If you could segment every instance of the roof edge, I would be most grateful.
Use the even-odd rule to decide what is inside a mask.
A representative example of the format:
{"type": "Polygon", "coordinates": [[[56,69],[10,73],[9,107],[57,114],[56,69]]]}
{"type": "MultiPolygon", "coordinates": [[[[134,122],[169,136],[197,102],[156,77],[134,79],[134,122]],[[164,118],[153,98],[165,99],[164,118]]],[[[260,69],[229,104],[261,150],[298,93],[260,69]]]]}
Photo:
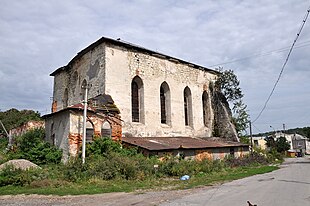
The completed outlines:
{"type": "Polygon", "coordinates": [[[113,44],[115,45],[122,46],[128,48],[137,49],[135,50],[141,51],[160,58],[164,58],[170,61],[177,62],[179,62],[183,64],[186,64],[197,69],[203,70],[217,75],[221,73],[217,71],[200,65],[189,62],[181,59],[157,52],[128,42],[123,41],[119,39],[115,40],[111,38],[103,37],[102,37],[96,41],[85,48],[76,54],[70,61],[66,66],[63,66],[57,69],[50,74],[50,76],[54,76],[58,73],[64,70],[65,70],[77,59],[100,44],[104,42],[108,42],[113,44]]]}

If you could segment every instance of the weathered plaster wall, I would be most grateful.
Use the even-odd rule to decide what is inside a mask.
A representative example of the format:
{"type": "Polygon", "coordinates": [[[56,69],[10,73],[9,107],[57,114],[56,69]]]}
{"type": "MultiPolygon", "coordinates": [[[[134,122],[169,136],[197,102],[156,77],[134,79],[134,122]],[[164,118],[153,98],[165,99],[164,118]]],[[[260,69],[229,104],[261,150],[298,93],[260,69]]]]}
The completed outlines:
{"type": "Polygon", "coordinates": [[[68,106],[81,102],[84,98],[84,90],[81,89],[82,84],[84,79],[90,84],[91,84],[91,88],[89,90],[89,97],[93,97],[99,94],[103,94],[105,87],[105,69],[104,71],[105,60],[104,45],[100,45],[83,55],[78,60],[74,61],[72,65],[69,65],[70,69],[57,73],[54,78],[54,87],[53,102],[57,101],[57,111],[58,111],[68,106]],[[67,93],[67,98],[66,97],[66,91],[67,93]],[[68,100],[66,104],[66,99],[68,100]]]}
{"type": "Polygon", "coordinates": [[[45,120],[46,142],[47,141],[61,149],[62,149],[63,153],[63,161],[67,161],[67,160],[69,156],[69,145],[68,138],[70,125],[69,116],[69,111],[66,111],[61,113],[57,113],[50,117],[47,117],[45,120]]]}
{"type": "MultiPolygon", "coordinates": [[[[63,161],[67,161],[68,157],[77,155],[80,149],[82,144],[83,130],[83,111],[68,111],[70,110],[56,113],[51,116],[46,118],[45,121],[46,141],[47,141],[54,145],[63,150],[63,161]]],[[[88,120],[89,120],[93,126],[94,131],[94,135],[101,136],[101,129],[102,125],[106,120],[111,126],[111,138],[114,140],[121,140],[122,132],[122,128],[121,123],[120,116],[117,115],[113,116],[97,115],[93,113],[87,113],[88,120]]]]}
{"type": "MultiPolygon", "coordinates": [[[[105,54],[106,60],[106,88],[105,92],[113,97],[115,103],[121,111],[121,115],[123,120],[123,133],[130,134],[134,136],[193,136],[210,137],[212,132],[212,125],[213,121],[209,121],[209,125],[205,126],[203,122],[202,93],[205,89],[211,98],[209,90],[209,83],[215,79],[215,75],[192,67],[188,65],[179,63],[163,58],[129,50],[113,45],[107,45],[105,54]],[[143,123],[132,122],[131,111],[131,85],[132,79],[137,75],[142,79],[144,86],[144,104],[145,118],[143,123]],[[171,124],[161,124],[160,109],[160,86],[165,80],[169,86],[171,97],[171,124]],[[192,96],[193,127],[185,126],[184,107],[184,100],[183,93],[186,86],[190,88],[192,96]]],[[[210,116],[212,120],[214,115],[211,108],[210,116]]],[[[209,100],[209,108],[211,104],[209,100]]]]}
{"type": "MultiPolygon", "coordinates": [[[[216,148],[204,149],[200,149],[194,150],[196,149],[179,150],[175,150],[160,152],[148,152],[144,150],[143,149],[145,155],[156,155],[161,159],[163,159],[170,155],[174,156],[175,157],[179,157],[183,156],[185,160],[186,158],[187,160],[191,159],[194,159],[200,161],[207,159],[210,160],[222,160],[226,157],[231,155],[231,148],[229,147],[226,147],[222,148],[216,148]]],[[[242,157],[249,154],[249,149],[245,147],[233,147],[234,149],[234,157],[237,158],[242,157]]]]}
{"type": "Polygon", "coordinates": [[[210,73],[194,67],[190,65],[178,62],[174,59],[170,60],[158,55],[154,56],[122,47],[105,43],[99,45],[94,49],[84,54],[71,65],[71,69],[67,69],[55,75],[54,86],[54,104],[58,111],[62,109],[67,105],[69,106],[81,102],[83,98],[83,93],[81,86],[84,79],[93,86],[89,90],[89,98],[105,93],[110,95],[121,112],[123,130],[123,135],[142,136],[185,136],[208,137],[212,136],[214,114],[211,104],[211,96],[209,88],[210,82],[216,78],[215,74],[210,73]],[[131,84],[132,80],[135,76],[139,76],[142,80],[144,85],[144,120],[140,123],[132,122],[131,107],[131,84]],[[171,104],[171,121],[167,124],[161,124],[160,107],[160,85],[165,81],[170,88],[171,104]],[[189,87],[192,97],[192,117],[193,122],[192,126],[185,126],[184,102],[184,98],[183,94],[185,87],[189,87]],[[205,90],[208,95],[209,119],[208,124],[204,126],[203,113],[202,95],[205,90]],[[66,92],[68,101],[66,105],[66,92]]]}

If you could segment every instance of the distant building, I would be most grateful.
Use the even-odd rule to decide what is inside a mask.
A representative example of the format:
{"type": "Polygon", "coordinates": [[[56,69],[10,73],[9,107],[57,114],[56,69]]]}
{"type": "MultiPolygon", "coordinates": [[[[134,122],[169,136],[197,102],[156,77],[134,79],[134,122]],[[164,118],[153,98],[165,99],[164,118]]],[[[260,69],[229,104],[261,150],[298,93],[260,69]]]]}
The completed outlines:
{"type": "MultiPolygon", "coordinates": [[[[290,152],[299,152],[304,155],[305,154],[310,154],[310,141],[305,137],[301,135],[297,134],[289,134],[281,132],[276,132],[273,136],[275,140],[281,137],[285,137],[287,141],[290,145],[290,152]]],[[[260,137],[253,137],[253,142],[252,140],[253,146],[263,149],[265,149],[267,148],[265,138],[267,138],[262,136],[260,137]]]]}
{"type": "Polygon", "coordinates": [[[252,141],[254,142],[252,142],[254,147],[259,148],[265,150],[267,148],[265,139],[266,137],[261,136],[259,137],[252,137],[252,141]]]}
{"type": "Polygon", "coordinates": [[[31,120],[18,127],[14,128],[10,130],[9,131],[9,135],[12,137],[14,137],[22,135],[28,131],[32,129],[40,128],[44,128],[45,126],[45,122],[43,121],[37,121],[31,120]]]}

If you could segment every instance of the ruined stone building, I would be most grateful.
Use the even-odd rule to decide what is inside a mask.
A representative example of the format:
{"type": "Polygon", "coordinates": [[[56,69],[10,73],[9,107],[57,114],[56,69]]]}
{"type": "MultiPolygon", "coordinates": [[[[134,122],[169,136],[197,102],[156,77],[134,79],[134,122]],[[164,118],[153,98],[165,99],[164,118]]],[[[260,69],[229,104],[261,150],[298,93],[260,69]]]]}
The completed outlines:
{"type": "Polygon", "coordinates": [[[202,138],[213,137],[215,126],[220,129],[221,136],[230,140],[236,140],[237,136],[230,120],[230,111],[227,103],[219,98],[214,99],[217,94],[213,91],[212,86],[219,72],[198,65],[138,46],[118,40],[103,37],[81,51],[65,66],[59,68],[50,75],[54,77],[54,83],[52,113],[45,116],[47,139],[71,154],[76,153],[81,143],[82,131],[82,122],[84,90],[81,85],[89,85],[88,95],[89,103],[87,127],[87,137],[90,142],[93,135],[104,136],[109,136],[114,139],[137,137],[179,137],[202,138]]]}

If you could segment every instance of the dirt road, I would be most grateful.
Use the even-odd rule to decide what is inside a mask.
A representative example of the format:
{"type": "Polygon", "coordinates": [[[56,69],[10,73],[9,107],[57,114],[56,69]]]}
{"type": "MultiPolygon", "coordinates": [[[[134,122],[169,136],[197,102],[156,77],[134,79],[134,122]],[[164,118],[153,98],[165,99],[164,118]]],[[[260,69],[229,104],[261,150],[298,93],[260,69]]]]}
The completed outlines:
{"type": "Polygon", "coordinates": [[[108,206],[127,206],[131,205],[140,206],[150,206],[159,205],[163,203],[175,200],[188,195],[194,194],[203,190],[207,189],[207,186],[202,188],[198,188],[186,190],[166,191],[151,192],[139,193],[111,193],[92,195],[66,196],[54,196],[32,195],[20,195],[12,196],[8,195],[4,196],[0,196],[0,206],[56,206],[97,206],[101,205],[108,206]]]}

